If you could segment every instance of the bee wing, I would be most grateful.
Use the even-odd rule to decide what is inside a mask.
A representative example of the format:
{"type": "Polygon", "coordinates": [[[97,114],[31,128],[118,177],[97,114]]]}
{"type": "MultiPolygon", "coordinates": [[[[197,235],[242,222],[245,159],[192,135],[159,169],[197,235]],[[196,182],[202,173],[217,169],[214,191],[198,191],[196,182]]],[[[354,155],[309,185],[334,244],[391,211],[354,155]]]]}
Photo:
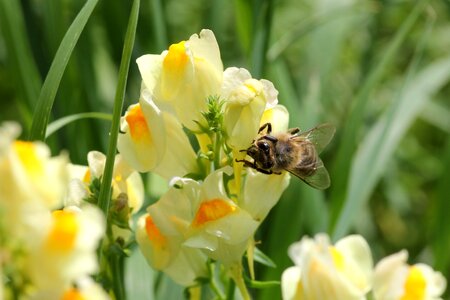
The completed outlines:
{"type": "Polygon", "coordinates": [[[296,134],[291,138],[298,140],[308,140],[314,145],[316,150],[319,155],[322,151],[329,143],[333,137],[335,132],[335,127],[328,123],[324,123],[313,128],[307,131],[296,134]]]}
{"type": "Polygon", "coordinates": [[[328,172],[325,167],[322,161],[321,161],[319,157],[315,167],[316,169],[314,173],[312,175],[306,176],[298,169],[297,168],[287,169],[290,173],[296,176],[306,183],[307,184],[314,188],[321,190],[326,189],[330,186],[330,178],[328,172]]]}

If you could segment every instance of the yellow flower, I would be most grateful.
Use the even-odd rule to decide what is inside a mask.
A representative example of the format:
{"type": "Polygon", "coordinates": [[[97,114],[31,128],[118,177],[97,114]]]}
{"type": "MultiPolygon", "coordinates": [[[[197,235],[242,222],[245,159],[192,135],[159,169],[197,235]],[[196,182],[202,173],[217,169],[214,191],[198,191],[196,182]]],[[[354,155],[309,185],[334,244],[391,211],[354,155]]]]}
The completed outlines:
{"type": "Polygon", "coordinates": [[[27,271],[31,280],[35,287],[39,290],[53,289],[59,286],[63,287],[69,285],[79,278],[93,274],[98,270],[96,251],[99,241],[104,233],[105,227],[105,221],[102,213],[97,207],[89,206],[84,206],[82,210],[76,207],[69,207],[62,210],[55,210],[48,218],[40,220],[44,223],[40,227],[29,231],[28,252],[26,260],[27,271]]]}
{"type": "Polygon", "coordinates": [[[164,123],[162,113],[147,94],[142,93],[139,103],[130,106],[125,114],[121,119],[121,130],[124,134],[119,134],[117,147],[119,151],[131,167],[140,172],[146,172],[154,169],[160,162],[163,156],[166,145],[166,139],[164,123]]]}
{"type": "Polygon", "coordinates": [[[239,203],[240,207],[248,212],[256,221],[261,222],[263,221],[269,212],[279,200],[283,192],[289,184],[290,180],[290,175],[286,172],[280,175],[275,174],[273,175],[269,175],[263,174],[252,169],[247,169],[247,173],[243,189],[243,195],[242,199],[239,203]]]}
{"type": "Polygon", "coordinates": [[[330,244],[328,237],[323,234],[318,234],[314,240],[308,237],[304,237],[301,241],[290,246],[289,251],[289,255],[296,265],[285,270],[282,276],[282,289],[283,299],[327,299],[340,300],[365,299],[365,295],[371,289],[372,271],[372,260],[369,246],[362,236],[356,235],[352,235],[344,238],[337,242],[334,246],[330,244]]]}
{"type": "Polygon", "coordinates": [[[0,128],[0,211],[3,211],[2,217],[12,236],[16,236],[26,232],[28,227],[33,227],[39,225],[35,221],[39,222],[35,215],[50,209],[56,208],[62,205],[68,182],[67,166],[68,160],[67,155],[62,155],[54,157],[50,157],[50,150],[44,143],[38,142],[31,142],[15,140],[20,132],[20,127],[14,123],[4,123],[0,128]]]}
{"type": "Polygon", "coordinates": [[[407,262],[408,255],[407,251],[403,250],[399,252],[382,259],[375,267],[373,292],[375,300],[438,300],[445,290],[446,286],[446,281],[442,274],[433,270],[430,266],[423,264],[408,265],[407,262]]]}
{"type": "Polygon", "coordinates": [[[148,208],[148,213],[139,218],[136,233],[136,239],[142,252],[150,266],[167,274],[176,282],[184,286],[189,286],[195,284],[196,279],[202,277],[207,277],[208,271],[206,267],[207,256],[199,249],[190,248],[183,245],[192,215],[191,204],[191,199],[186,190],[182,190],[172,187],[163,196],[159,201],[148,208]]]}
{"type": "Polygon", "coordinates": [[[233,67],[225,69],[223,83],[221,91],[221,97],[225,99],[224,112],[224,123],[229,139],[228,141],[231,146],[239,150],[248,148],[248,147],[257,134],[264,111],[271,108],[277,104],[277,98],[278,92],[270,81],[253,79],[250,74],[246,69],[233,67]]]}
{"type": "Polygon", "coordinates": [[[29,299],[34,300],[51,299],[64,300],[106,300],[110,299],[109,295],[107,294],[99,284],[95,282],[89,277],[85,277],[78,279],[72,284],[65,286],[58,286],[56,285],[49,289],[36,290],[30,295],[29,299]]]}
{"type": "MultiPolygon", "coordinates": [[[[102,177],[106,161],[106,157],[103,153],[96,151],[91,151],[87,154],[89,167],[69,164],[69,174],[72,179],[69,185],[68,194],[66,198],[65,206],[75,205],[76,206],[81,206],[83,198],[86,198],[89,194],[89,187],[93,179],[98,179],[102,177]]],[[[144,198],[144,188],[141,176],[135,171],[124,161],[122,156],[119,153],[115,158],[112,181],[113,193],[112,198],[115,199],[122,193],[127,194],[128,206],[132,209],[130,213],[135,213],[141,208],[144,198]]]]}
{"type": "Polygon", "coordinates": [[[231,174],[231,168],[227,167],[216,171],[210,174],[202,184],[192,182],[191,185],[183,184],[188,189],[194,186],[195,193],[190,193],[196,196],[192,199],[192,211],[195,212],[193,217],[190,221],[190,228],[187,239],[184,244],[190,247],[203,249],[204,252],[210,257],[221,262],[226,265],[232,265],[240,261],[259,224],[248,212],[238,206],[227,196],[223,183],[223,177],[224,173],[231,174]]]}
{"type": "Polygon", "coordinates": [[[128,111],[122,119],[122,130],[124,133],[119,135],[118,144],[118,150],[122,155],[124,160],[133,168],[141,172],[152,171],[167,179],[177,176],[183,176],[189,173],[195,173],[197,170],[196,155],[191,146],[188,138],[184,132],[181,124],[171,113],[160,111],[152,100],[148,91],[143,90],[139,104],[131,106],[128,111]],[[138,119],[130,115],[139,115],[138,119]]]}
{"type": "Polygon", "coordinates": [[[168,50],[159,55],[145,55],[138,58],[137,62],[143,81],[143,88],[149,90],[154,101],[159,105],[170,106],[177,116],[183,125],[191,129],[198,128],[194,120],[201,121],[201,112],[206,110],[206,100],[208,96],[215,95],[219,93],[222,80],[223,67],[217,42],[212,31],[203,29],[198,37],[197,33],[190,37],[188,41],[184,41],[171,45],[168,50]]]}

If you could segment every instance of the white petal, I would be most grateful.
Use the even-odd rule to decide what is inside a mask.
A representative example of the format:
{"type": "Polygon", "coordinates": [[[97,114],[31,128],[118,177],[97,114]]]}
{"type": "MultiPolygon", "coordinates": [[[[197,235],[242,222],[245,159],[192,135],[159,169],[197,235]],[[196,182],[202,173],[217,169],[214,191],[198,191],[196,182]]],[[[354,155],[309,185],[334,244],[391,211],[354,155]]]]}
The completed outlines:
{"type": "Polygon", "coordinates": [[[290,300],[301,299],[301,296],[297,294],[298,287],[301,279],[301,270],[299,267],[293,266],[295,267],[290,267],[285,270],[282,275],[281,282],[282,296],[283,300],[290,300]]]}

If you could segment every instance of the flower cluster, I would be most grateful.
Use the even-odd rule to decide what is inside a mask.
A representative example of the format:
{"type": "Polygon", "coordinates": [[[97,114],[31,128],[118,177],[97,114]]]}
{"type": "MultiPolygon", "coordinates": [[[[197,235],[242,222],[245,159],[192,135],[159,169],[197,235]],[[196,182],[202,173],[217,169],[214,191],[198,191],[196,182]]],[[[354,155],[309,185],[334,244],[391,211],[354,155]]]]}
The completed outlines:
{"type": "Polygon", "coordinates": [[[217,261],[226,267],[245,295],[240,274],[242,257],[246,250],[254,246],[253,238],[255,231],[279,199],[290,180],[289,174],[267,176],[252,170],[243,170],[242,164],[235,161],[246,156],[241,150],[248,148],[257,135],[261,124],[271,121],[274,131],[286,131],[288,124],[288,111],[282,106],[277,104],[277,91],[271,82],[252,78],[251,74],[245,69],[232,67],[224,70],[215,36],[210,30],[202,30],[199,35],[195,34],[186,41],[171,45],[168,50],[159,55],[144,55],[136,60],[142,77],[142,84],[139,102],[130,106],[121,120],[121,134],[118,140],[118,149],[125,161],[136,170],[143,172],[151,171],[165,178],[169,184],[169,190],[154,204],[147,208],[147,213],[139,218],[136,233],[136,238],[142,252],[152,267],[163,271],[181,285],[190,286],[197,284],[201,278],[209,278],[208,262],[217,261]]]}
{"type": "Polygon", "coordinates": [[[407,254],[404,250],[384,258],[373,269],[373,263],[369,246],[362,236],[356,235],[348,236],[338,241],[335,245],[331,244],[328,237],[324,234],[319,234],[313,239],[306,237],[289,247],[289,255],[296,265],[285,270],[282,276],[282,285],[283,299],[313,299],[356,300],[365,299],[371,290],[375,300],[438,300],[445,290],[446,281],[442,274],[435,271],[426,264],[407,265],[407,254]]]}
{"type": "Polygon", "coordinates": [[[73,299],[83,297],[83,299],[107,299],[108,295],[89,277],[98,271],[96,250],[105,230],[105,222],[102,214],[97,207],[90,205],[63,205],[69,180],[68,159],[65,154],[50,158],[50,152],[47,146],[40,142],[31,142],[16,140],[20,132],[19,126],[15,123],[4,123],[0,128],[0,210],[0,274],[8,279],[5,286],[0,285],[0,295],[6,298],[17,298],[19,294],[31,299],[73,299]]]}

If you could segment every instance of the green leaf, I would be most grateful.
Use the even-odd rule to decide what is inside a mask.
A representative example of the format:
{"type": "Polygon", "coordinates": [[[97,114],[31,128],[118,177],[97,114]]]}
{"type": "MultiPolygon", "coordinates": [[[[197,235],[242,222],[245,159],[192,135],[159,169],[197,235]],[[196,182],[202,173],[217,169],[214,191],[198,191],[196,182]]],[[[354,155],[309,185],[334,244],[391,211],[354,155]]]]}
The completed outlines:
{"type": "Polygon", "coordinates": [[[46,138],[47,138],[54,133],[63,127],[75,121],[88,118],[98,119],[105,120],[112,120],[112,115],[106,113],[96,112],[85,112],[87,113],[82,113],[70,115],[59,119],[54,121],[48,125],[46,132],[46,138]]]}
{"type": "Polygon", "coordinates": [[[17,91],[20,95],[19,100],[23,100],[19,104],[22,109],[23,114],[22,118],[28,126],[31,124],[31,112],[35,102],[39,94],[39,90],[41,87],[41,79],[35,62],[31,50],[30,44],[27,38],[23,16],[21,12],[20,1],[14,1],[2,0],[0,3],[0,22],[5,46],[8,53],[8,62],[10,65],[10,72],[11,76],[14,81],[17,91]]]}
{"type": "Polygon", "coordinates": [[[255,247],[254,250],[254,260],[259,263],[272,268],[276,268],[276,264],[265,254],[262,251],[255,247]]]}
{"type": "Polygon", "coordinates": [[[119,72],[119,77],[115,96],[113,114],[113,118],[110,133],[109,143],[105,166],[99,198],[99,206],[106,216],[108,216],[109,206],[110,202],[111,186],[114,163],[116,153],[117,141],[119,131],[120,121],[125,94],[127,80],[132,51],[134,43],[137,24],[139,14],[140,0],[134,0],[127,29],[119,72]]]}
{"type": "Polygon", "coordinates": [[[127,299],[143,299],[150,300],[155,299],[154,292],[154,283],[156,274],[148,264],[139,249],[135,249],[132,253],[130,257],[125,260],[125,287],[127,299]]]}
{"type": "Polygon", "coordinates": [[[74,48],[90,16],[98,1],[99,0],[88,0],[75,19],[66,33],[57,51],[41,90],[36,106],[29,137],[29,140],[45,140],[46,129],[50,116],[51,111],[58,88],[65,69],[74,48]]]}
{"type": "Polygon", "coordinates": [[[429,65],[412,79],[404,88],[404,92],[400,97],[397,103],[392,104],[366,136],[352,161],[348,191],[344,207],[340,215],[333,234],[333,238],[337,239],[346,234],[354,219],[361,207],[368,199],[375,186],[383,172],[387,169],[387,164],[400,141],[405,134],[412,123],[418,116],[431,98],[433,94],[440,90],[450,79],[450,57],[446,57],[429,65]]]}

